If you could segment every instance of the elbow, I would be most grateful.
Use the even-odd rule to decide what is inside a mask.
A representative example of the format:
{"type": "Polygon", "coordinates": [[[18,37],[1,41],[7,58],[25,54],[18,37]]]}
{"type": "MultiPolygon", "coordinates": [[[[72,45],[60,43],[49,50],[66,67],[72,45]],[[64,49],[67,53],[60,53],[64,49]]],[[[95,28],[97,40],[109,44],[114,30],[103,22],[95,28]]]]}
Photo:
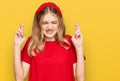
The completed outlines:
{"type": "Polygon", "coordinates": [[[75,78],[75,81],[84,81],[84,78],[75,78]]]}
{"type": "Polygon", "coordinates": [[[76,68],[75,73],[75,77],[76,81],[84,81],[85,79],[85,73],[84,64],[83,66],[79,66],[79,64],[76,68]]]}
{"type": "Polygon", "coordinates": [[[15,81],[24,81],[24,76],[15,76],[15,81]]]}
{"type": "Polygon", "coordinates": [[[20,78],[16,78],[15,81],[24,81],[24,79],[20,78]]]}
{"type": "Polygon", "coordinates": [[[17,77],[15,81],[24,81],[24,79],[18,78],[17,77]]]}
{"type": "Polygon", "coordinates": [[[21,72],[22,73],[18,72],[20,73],[16,72],[15,71],[14,77],[15,75],[15,81],[25,81],[23,80],[27,77],[26,76],[25,74],[21,72]]]}
{"type": "Polygon", "coordinates": [[[75,76],[75,81],[84,81],[84,76],[75,76]]]}

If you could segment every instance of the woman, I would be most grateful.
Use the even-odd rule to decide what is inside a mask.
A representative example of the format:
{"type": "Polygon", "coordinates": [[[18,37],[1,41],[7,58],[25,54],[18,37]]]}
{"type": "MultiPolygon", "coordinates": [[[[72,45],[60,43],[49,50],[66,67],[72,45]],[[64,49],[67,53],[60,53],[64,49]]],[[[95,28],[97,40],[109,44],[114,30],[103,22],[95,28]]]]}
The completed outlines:
{"type": "Polygon", "coordinates": [[[37,10],[35,14],[33,25],[32,34],[32,36],[28,38],[28,39],[25,45],[22,50],[22,52],[20,49],[25,40],[25,38],[23,30],[24,25],[22,23],[20,26],[15,35],[14,42],[14,68],[16,81],[24,81],[24,79],[27,75],[29,72],[29,76],[28,80],[31,81],[76,81],[84,81],[84,59],[83,54],[82,39],[83,39],[81,34],[80,29],[78,25],[75,25],[76,28],[72,37],[67,35],[65,35],[65,24],[64,24],[62,15],[61,11],[57,5],[51,2],[47,2],[47,3],[42,4],[37,10]]]}

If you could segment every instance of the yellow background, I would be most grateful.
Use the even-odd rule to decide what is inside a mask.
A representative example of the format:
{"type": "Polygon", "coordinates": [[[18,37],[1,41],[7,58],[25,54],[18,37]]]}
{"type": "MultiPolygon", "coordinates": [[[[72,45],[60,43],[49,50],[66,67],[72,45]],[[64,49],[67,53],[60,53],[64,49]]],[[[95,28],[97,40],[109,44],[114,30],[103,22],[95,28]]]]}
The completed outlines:
{"type": "MultiPolygon", "coordinates": [[[[67,27],[67,34],[68,34],[72,35],[72,33],[74,29],[74,25],[75,23],[79,23],[81,27],[81,32],[83,33],[84,39],[84,44],[83,42],[84,50],[84,54],[86,55],[87,59],[85,62],[86,68],[86,76],[85,81],[120,81],[120,0],[50,0],[59,5],[63,13],[65,23],[67,27]]],[[[34,14],[36,10],[40,4],[46,1],[51,1],[49,0],[1,0],[0,3],[0,81],[15,81],[14,79],[13,64],[13,47],[14,35],[19,26],[19,23],[23,22],[25,26],[24,29],[25,34],[26,38],[31,35],[31,30],[33,19],[34,14]]]]}

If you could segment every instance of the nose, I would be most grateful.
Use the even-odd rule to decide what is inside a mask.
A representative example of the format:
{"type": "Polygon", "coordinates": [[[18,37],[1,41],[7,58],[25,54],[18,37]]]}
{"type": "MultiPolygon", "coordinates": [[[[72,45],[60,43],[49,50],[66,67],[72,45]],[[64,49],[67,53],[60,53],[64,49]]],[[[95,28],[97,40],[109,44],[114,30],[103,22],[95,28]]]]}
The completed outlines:
{"type": "Polygon", "coordinates": [[[49,23],[47,27],[48,29],[52,29],[52,24],[49,23]]]}

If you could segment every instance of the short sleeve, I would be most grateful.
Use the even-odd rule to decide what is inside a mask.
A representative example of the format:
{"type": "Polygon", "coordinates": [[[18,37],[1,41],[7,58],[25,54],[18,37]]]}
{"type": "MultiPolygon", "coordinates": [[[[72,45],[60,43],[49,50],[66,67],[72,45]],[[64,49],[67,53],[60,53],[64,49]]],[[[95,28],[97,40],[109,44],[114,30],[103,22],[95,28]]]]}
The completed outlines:
{"type": "Polygon", "coordinates": [[[72,63],[76,63],[77,62],[77,58],[75,49],[71,41],[70,51],[70,55],[71,61],[72,63]]]}
{"type": "MultiPolygon", "coordinates": [[[[77,58],[75,48],[73,44],[71,44],[70,52],[71,58],[72,63],[76,63],[77,62],[77,58]]],[[[83,57],[85,61],[86,59],[85,55],[84,54],[83,57]]]]}
{"type": "Polygon", "coordinates": [[[21,52],[21,61],[23,61],[29,64],[31,63],[31,58],[28,53],[28,48],[30,40],[30,39],[29,37],[23,48],[21,52]]]}
{"type": "Polygon", "coordinates": [[[71,40],[71,36],[69,35],[65,35],[64,38],[66,38],[70,44],[69,53],[70,57],[70,61],[73,63],[76,63],[77,61],[76,53],[75,48],[71,40]]]}

